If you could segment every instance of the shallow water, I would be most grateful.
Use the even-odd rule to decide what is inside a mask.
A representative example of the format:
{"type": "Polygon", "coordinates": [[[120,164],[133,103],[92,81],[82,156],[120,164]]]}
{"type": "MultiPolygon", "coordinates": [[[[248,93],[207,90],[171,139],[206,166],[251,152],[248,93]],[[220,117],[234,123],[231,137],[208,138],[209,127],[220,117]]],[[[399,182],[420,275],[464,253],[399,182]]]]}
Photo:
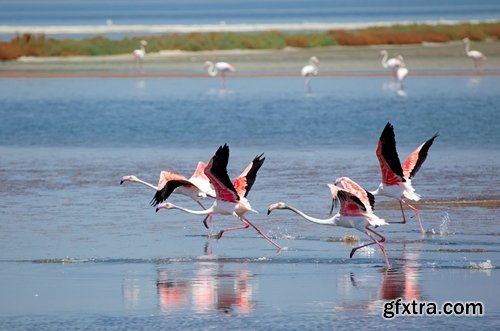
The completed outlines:
{"type": "MultiPolygon", "coordinates": [[[[498,328],[500,305],[498,298],[500,253],[498,218],[500,152],[498,77],[414,77],[406,83],[407,97],[400,97],[386,78],[323,78],[312,81],[314,94],[304,94],[301,79],[260,78],[228,80],[228,91],[220,92],[215,79],[78,79],[0,80],[0,253],[0,328],[50,330],[78,328],[105,329],[263,329],[360,328],[368,323],[376,327],[418,329],[435,326],[498,328]],[[406,226],[393,224],[378,229],[387,238],[386,249],[393,268],[386,271],[379,249],[365,249],[348,259],[352,247],[341,239],[346,234],[356,235],[362,243],[368,240],[353,230],[310,224],[283,210],[266,215],[268,205],[281,199],[317,217],[327,217],[331,202],[326,184],[345,174],[371,190],[378,185],[379,172],[374,150],[378,136],[388,119],[394,124],[401,159],[436,131],[440,133],[413,184],[424,199],[418,205],[427,234],[421,238],[414,216],[406,226]],[[199,159],[207,161],[219,145],[227,142],[231,146],[229,177],[237,176],[255,155],[265,152],[266,160],[249,197],[258,213],[247,216],[270,236],[288,249],[278,253],[251,229],[225,234],[221,240],[208,239],[200,218],[176,211],[155,212],[149,205],[153,190],[129,183],[119,186],[122,175],[134,174],[154,184],[161,169],[168,168],[190,175],[199,159]],[[484,302],[485,314],[481,317],[397,317],[393,320],[382,319],[382,303],[396,297],[442,302],[463,300],[484,302]]],[[[399,206],[382,198],[376,204],[376,213],[387,220],[400,220],[399,206]]],[[[215,228],[238,225],[231,217],[215,216],[215,228]]],[[[171,201],[196,209],[196,205],[185,197],[173,195],[171,201]]]]}

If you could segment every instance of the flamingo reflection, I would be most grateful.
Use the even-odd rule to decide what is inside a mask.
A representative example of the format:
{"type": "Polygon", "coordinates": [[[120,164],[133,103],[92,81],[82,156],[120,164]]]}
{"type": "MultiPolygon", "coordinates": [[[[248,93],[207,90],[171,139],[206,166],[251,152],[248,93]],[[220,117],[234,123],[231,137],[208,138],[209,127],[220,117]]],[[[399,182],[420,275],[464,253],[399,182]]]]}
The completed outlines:
{"type": "Polygon", "coordinates": [[[401,298],[405,301],[410,301],[414,300],[418,301],[422,300],[421,288],[419,283],[420,267],[419,259],[420,255],[419,244],[413,249],[408,251],[405,247],[402,258],[405,263],[401,266],[384,270],[381,281],[377,286],[373,275],[365,274],[361,276],[357,276],[352,272],[345,276],[339,279],[337,286],[345,298],[340,304],[335,307],[338,310],[357,310],[361,309],[365,310],[374,311],[380,309],[385,301],[401,298]]]}
{"type": "Polygon", "coordinates": [[[225,313],[247,314],[253,310],[254,304],[252,300],[253,296],[252,274],[247,270],[245,266],[239,266],[240,270],[225,270],[225,265],[215,262],[204,262],[198,264],[196,270],[188,271],[179,274],[180,271],[160,270],[158,274],[157,289],[158,296],[161,312],[168,313],[180,309],[191,309],[198,313],[205,313],[213,311],[218,311],[225,313]]]}

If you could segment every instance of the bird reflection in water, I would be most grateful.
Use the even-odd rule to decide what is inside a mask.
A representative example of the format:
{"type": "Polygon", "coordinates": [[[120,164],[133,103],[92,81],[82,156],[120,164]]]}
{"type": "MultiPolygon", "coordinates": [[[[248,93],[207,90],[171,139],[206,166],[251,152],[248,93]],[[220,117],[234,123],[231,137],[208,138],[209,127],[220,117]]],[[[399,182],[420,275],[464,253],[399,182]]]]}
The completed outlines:
{"type": "Polygon", "coordinates": [[[195,265],[196,269],[180,273],[177,271],[172,271],[164,269],[158,271],[157,291],[161,312],[168,313],[180,309],[191,309],[198,313],[207,313],[213,311],[217,311],[229,314],[233,313],[238,314],[247,314],[253,310],[254,304],[252,300],[253,292],[252,275],[244,265],[237,265],[238,270],[231,269],[226,270],[224,264],[216,262],[202,262],[195,265]]]}
{"type": "Polygon", "coordinates": [[[420,253],[419,242],[417,246],[412,248],[412,250],[404,249],[402,258],[404,264],[383,271],[382,280],[378,284],[378,276],[371,274],[365,274],[358,276],[351,272],[338,280],[337,287],[342,294],[343,299],[339,300],[339,304],[335,306],[335,310],[367,310],[375,312],[382,308],[384,302],[390,300],[400,298],[405,301],[422,300],[422,296],[419,283],[420,271],[420,262],[419,264],[420,253]]]}

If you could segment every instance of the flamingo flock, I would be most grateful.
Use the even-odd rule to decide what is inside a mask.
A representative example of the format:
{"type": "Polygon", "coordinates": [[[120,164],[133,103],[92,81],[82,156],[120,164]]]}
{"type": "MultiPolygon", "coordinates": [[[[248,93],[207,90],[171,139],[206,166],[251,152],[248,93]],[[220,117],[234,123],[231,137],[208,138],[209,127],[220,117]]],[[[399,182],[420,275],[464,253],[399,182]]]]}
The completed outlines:
{"type": "MultiPolygon", "coordinates": [[[[406,95],[405,89],[403,83],[409,74],[409,70],[406,65],[403,56],[399,54],[397,56],[389,58],[388,50],[381,50],[379,53],[382,58],[381,63],[382,67],[391,71],[391,75],[393,79],[398,85],[398,94],[404,96],[406,95]]],[[[232,64],[225,62],[218,62],[207,61],[202,65],[210,77],[219,77],[220,81],[220,90],[224,92],[225,88],[226,74],[229,72],[235,72],[236,70],[232,64]]],[[[319,74],[319,68],[320,60],[315,55],[309,58],[309,64],[302,67],[300,73],[304,80],[305,92],[308,94],[312,92],[311,87],[311,78],[319,74]]],[[[478,73],[482,61],[486,60],[486,56],[480,51],[470,49],[470,38],[463,38],[463,42],[465,49],[465,55],[473,60],[474,67],[478,73]]],[[[142,64],[146,55],[146,48],[147,43],[145,40],[141,40],[139,48],[134,50],[132,53],[136,66],[139,64],[142,72],[142,64]]]]}
{"type": "MultiPolygon", "coordinates": [[[[390,262],[384,246],[386,239],[377,228],[390,224],[405,224],[407,220],[404,212],[403,205],[407,206],[415,213],[422,233],[425,233],[417,208],[406,201],[418,201],[422,198],[416,193],[411,181],[428,156],[428,152],[434,141],[438,137],[437,133],[416,148],[401,165],[396,148],[396,143],[393,125],[388,121],[379,138],[375,152],[379,162],[382,179],[376,191],[369,191],[348,177],[344,176],[337,178],[334,183],[328,184],[332,200],[331,215],[338,206],[337,214],[325,219],[313,217],[290,205],[283,202],[277,202],[269,205],[267,212],[268,216],[273,210],[289,210],[308,221],[316,224],[355,229],[366,235],[371,241],[353,248],[350,253],[350,259],[359,249],[376,244],[384,257],[386,267],[390,269],[390,262]],[[402,220],[396,221],[387,221],[374,214],[376,196],[385,196],[397,200],[400,204],[402,220]]],[[[233,182],[229,179],[227,168],[229,162],[230,150],[228,145],[224,144],[218,148],[207,164],[200,161],[194,173],[189,179],[171,171],[161,171],[158,185],[154,185],[140,179],[133,175],[123,176],[120,183],[129,182],[139,183],[155,190],[151,203],[157,212],[163,209],[175,209],[195,215],[205,216],[203,222],[207,228],[206,220],[213,215],[232,215],[243,225],[220,229],[216,235],[209,234],[210,238],[221,239],[226,232],[246,229],[250,227],[279,251],[284,248],[273,240],[247,217],[247,213],[258,213],[252,207],[248,199],[249,192],[254,185],[259,171],[263,165],[266,158],[261,154],[256,156],[233,182]],[[185,195],[196,201],[202,209],[196,210],[186,208],[167,201],[173,193],[185,195]],[[204,207],[201,200],[210,200],[213,204],[208,208],[204,207]]]]}

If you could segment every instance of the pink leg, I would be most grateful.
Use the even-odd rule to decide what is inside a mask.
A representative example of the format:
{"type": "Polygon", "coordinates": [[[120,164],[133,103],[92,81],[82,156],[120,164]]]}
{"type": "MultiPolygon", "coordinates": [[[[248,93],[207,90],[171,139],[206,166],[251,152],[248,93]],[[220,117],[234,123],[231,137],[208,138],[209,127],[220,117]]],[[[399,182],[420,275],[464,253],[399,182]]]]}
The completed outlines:
{"type": "Polygon", "coordinates": [[[409,208],[413,210],[416,216],[419,223],[420,229],[422,234],[425,234],[425,231],[422,224],[421,219],[419,215],[419,212],[417,208],[409,204],[408,202],[404,201],[403,201],[409,208]]]}
{"type": "Polygon", "coordinates": [[[283,248],[272,240],[264,233],[257,227],[247,219],[242,217],[241,220],[245,222],[247,224],[251,226],[263,237],[273,245],[279,250],[282,250],[283,248]]]}
{"type": "Polygon", "coordinates": [[[220,78],[221,76],[221,90],[225,90],[225,77],[224,73],[221,73],[220,78]]]}
{"type": "Polygon", "coordinates": [[[244,229],[248,228],[250,225],[245,222],[244,221],[240,219],[245,225],[244,226],[234,227],[224,229],[220,230],[218,234],[214,236],[214,238],[219,239],[221,238],[224,232],[237,230],[244,229]]]}
{"type": "Polygon", "coordinates": [[[358,249],[369,246],[374,244],[378,245],[382,253],[383,253],[387,268],[390,268],[390,264],[384,247],[382,243],[385,242],[385,237],[384,237],[377,232],[373,230],[368,227],[364,228],[366,229],[365,233],[369,238],[373,240],[373,242],[356,247],[351,250],[350,257],[351,258],[358,249]],[[378,242],[369,232],[373,233],[381,239],[378,242]]]}

